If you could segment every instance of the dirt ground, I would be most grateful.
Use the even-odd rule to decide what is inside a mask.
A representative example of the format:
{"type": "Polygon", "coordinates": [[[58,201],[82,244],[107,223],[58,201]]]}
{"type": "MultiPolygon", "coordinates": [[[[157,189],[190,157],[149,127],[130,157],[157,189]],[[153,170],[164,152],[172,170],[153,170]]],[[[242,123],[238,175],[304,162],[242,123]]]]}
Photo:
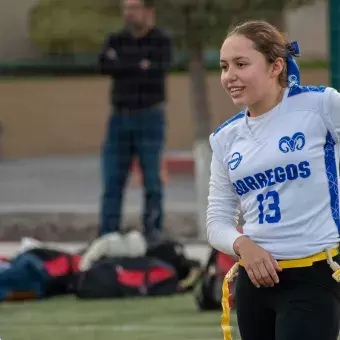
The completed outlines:
{"type": "MultiPolygon", "coordinates": [[[[3,130],[0,140],[0,151],[3,157],[9,158],[32,157],[37,157],[49,155],[94,154],[98,153],[105,130],[106,123],[109,112],[109,94],[110,84],[109,79],[104,77],[88,78],[33,79],[4,81],[0,82],[0,120],[3,130]]],[[[194,140],[195,126],[195,118],[190,109],[190,101],[188,76],[184,75],[171,75],[168,80],[168,92],[167,115],[168,127],[166,148],[172,150],[187,150],[192,148],[194,140]]],[[[213,131],[218,125],[238,112],[221,88],[219,74],[209,74],[207,81],[211,109],[212,121],[210,129],[213,131]]],[[[302,72],[303,84],[329,84],[328,70],[306,70],[302,72]]]]}

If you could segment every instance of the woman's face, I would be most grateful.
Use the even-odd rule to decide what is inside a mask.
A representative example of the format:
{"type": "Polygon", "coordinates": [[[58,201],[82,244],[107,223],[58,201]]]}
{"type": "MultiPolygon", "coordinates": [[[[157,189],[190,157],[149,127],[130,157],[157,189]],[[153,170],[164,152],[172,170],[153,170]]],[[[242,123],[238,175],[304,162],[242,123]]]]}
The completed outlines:
{"type": "Polygon", "coordinates": [[[264,55],[255,49],[252,41],[241,35],[236,34],[227,38],[222,45],[220,52],[220,62],[222,70],[221,75],[221,84],[236,106],[243,107],[253,106],[265,99],[271,88],[277,84],[277,79],[281,71],[274,65],[268,63],[264,55]]]}

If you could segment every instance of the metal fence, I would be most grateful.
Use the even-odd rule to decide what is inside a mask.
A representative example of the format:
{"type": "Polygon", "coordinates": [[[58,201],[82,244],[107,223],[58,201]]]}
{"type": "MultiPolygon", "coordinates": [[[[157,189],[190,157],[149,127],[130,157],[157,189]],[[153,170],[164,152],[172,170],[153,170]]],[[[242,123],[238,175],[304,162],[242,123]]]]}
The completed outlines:
{"type": "MultiPolygon", "coordinates": [[[[85,75],[96,74],[98,73],[97,64],[97,54],[71,54],[69,55],[47,55],[39,59],[19,60],[0,60],[0,75],[6,76],[15,75],[85,75]]],[[[184,51],[175,51],[172,66],[172,71],[186,71],[188,63],[188,54],[184,51]]],[[[219,50],[207,50],[205,53],[205,65],[206,69],[219,69],[219,50]]]]}

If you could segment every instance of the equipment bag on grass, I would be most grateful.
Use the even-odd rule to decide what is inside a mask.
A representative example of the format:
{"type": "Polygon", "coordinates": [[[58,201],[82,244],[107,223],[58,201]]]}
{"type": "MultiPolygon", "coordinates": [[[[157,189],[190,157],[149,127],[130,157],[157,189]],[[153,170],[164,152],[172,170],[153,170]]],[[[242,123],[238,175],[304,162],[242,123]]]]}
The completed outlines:
{"type": "Polygon", "coordinates": [[[192,291],[197,283],[202,271],[202,267],[200,261],[193,259],[189,259],[186,255],[184,249],[184,245],[176,241],[166,240],[161,243],[157,245],[148,248],[146,255],[150,257],[156,258],[167,263],[171,265],[175,268],[178,277],[179,283],[179,292],[185,292],[192,291]]]}
{"type": "Polygon", "coordinates": [[[107,298],[168,295],[177,292],[178,280],[174,267],[157,259],[149,257],[140,257],[138,258],[109,258],[100,260],[94,263],[88,271],[79,273],[76,294],[80,298],[107,298]]]}
{"type": "Polygon", "coordinates": [[[48,279],[44,287],[45,295],[46,297],[74,293],[74,284],[76,279],[76,275],[79,270],[79,265],[81,256],[77,254],[71,254],[64,251],[46,248],[36,248],[26,252],[26,254],[32,254],[41,260],[45,269],[48,274],[48,279]]]}
{"type": "Polygon", "coordinates": [[[29,300],[42,299],[45,295],[45,286],[49,279],[49,275],[44,267],[43,263],[38,257],[33,254],[24,253],[16,257],[9,263],[8,267],[1,271],[0,276],[0,301],[29,300]]]}
{"type": "MultiPolygon", "coordinates": [[[[207,265],[194,291],[194,295],[197,305],[200,310],[221,310],[222,288],[223,281],[225,276],[234,264],[235,260],[230,256],[222,253],[212,248],[207,265]]],[[[229,283],[229,290],[231,294],[229,298],[229,305],[232,309],[234,305],[233,288],[234,282],[229,283]]]]}

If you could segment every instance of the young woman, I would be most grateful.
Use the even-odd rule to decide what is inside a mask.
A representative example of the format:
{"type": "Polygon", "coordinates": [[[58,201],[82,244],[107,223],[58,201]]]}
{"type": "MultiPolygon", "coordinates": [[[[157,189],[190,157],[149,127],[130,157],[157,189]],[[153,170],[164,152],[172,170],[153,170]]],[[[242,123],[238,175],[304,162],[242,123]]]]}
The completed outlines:
{"type": "MultiPolygon", "coordinates": [[[[340,308],[339,259],[338,250],[340,221],[339,206],[338,169],[339,157],[337,149],[340,135],[340,94],[330,87],[300,86],[298,68],[293,58],[299,54],[297,43],[287,43],[279,31],[267,22],[250,21],[231,29],[220,51],[221,84],[236,105],[246,109],[222,125],[209,137],[213,152],[207,214],[207,232],[209,243],[217,250],[240,257],[236,290],[236,305],[239,328],[242,340],[336,340],[339,332],[340,308]],[[240,209],[243,213],[245,222],[242,235],[235,229],[240,209]]],[[[225,340],[231,339],[227,299],[224,295],[222,325],[225,340]]]]}

